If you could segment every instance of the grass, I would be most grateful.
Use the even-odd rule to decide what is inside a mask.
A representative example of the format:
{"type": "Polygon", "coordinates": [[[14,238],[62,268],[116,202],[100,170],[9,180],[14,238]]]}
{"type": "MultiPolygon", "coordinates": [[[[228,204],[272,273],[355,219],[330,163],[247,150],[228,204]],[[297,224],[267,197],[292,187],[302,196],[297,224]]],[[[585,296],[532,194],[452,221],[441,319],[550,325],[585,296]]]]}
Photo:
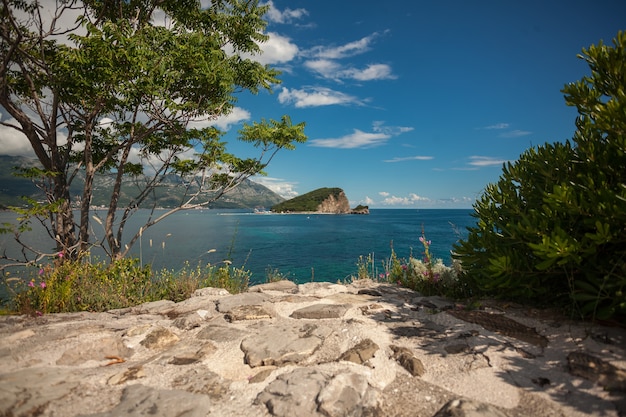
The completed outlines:
{"type": "Polygon", "coordinates": [[[110,263],[102,262],[70,261],[59,257],[48,264],[40,266],[29,281],[19,278],[5,276],[4,284],[10,296],[0,307],[0,311],[20,314],[39,315],[50,313],[85,311],[104,311],[132,306],[152,301],[167,299],[177,302],[189,298],[195,290],[205,287],[214,287],[225,288],[231,293],[239,293],[247,290],[251,273],[243,268],[235,268],[227,261],[214,265],[209,264],[192,267],[188,265],[178,272],[168,270],[152,271],[150,266],[141,266],[138,259],[127,258],[114,261],[110,263]]]}

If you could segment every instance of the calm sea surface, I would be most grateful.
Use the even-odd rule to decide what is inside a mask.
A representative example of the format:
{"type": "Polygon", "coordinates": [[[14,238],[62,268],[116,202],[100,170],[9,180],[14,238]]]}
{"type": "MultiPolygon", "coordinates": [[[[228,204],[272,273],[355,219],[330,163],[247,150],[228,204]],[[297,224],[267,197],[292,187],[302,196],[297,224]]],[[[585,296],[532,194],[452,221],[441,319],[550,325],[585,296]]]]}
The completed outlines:
{"type": "MultiPolygon", "coordinates": [[[[268,270],[276,271],[299,282],[316,281],[337,281],[356,274],[359,256],[373,255],[376,267],[382,267],[383,260],[389,257],[391,244],[399,258],[408,258],[410,254],[420,258],[423,248],[419,240],[423,228],[427,239],[432,241],[431,250],[435,257],[443,259],[447,265],[451,261],[450,252],[454,243],[467,235],[466,227],[474,224],[475,219],[470,216],[471,210],[432,209],[428,210],[400,209],[372,209],[369,215],[261,214],[228,210],[195,210],[178,213],[145,231],[141,239],[133,248],[133,255],[140,257],[144,264],[152,264],[153,268],[180,270],[187,260],[194,267],[198,262],[215,264],[225,259],[232,259],[233,265],[251,270],[253,282],[265,282],[268,270]]],[[[148,216],[148,211],[138,211],[125,230],[137,230],[148,216]]],[[[0,235],[0,251],[15,252],[15,246],[10,235],[0,235]]],[[[14,219],[15,215],[9,212],[0,212],[0,224],[14,219]]],[[[40,240],[35,234],[28,239],[35,244],[40,240]]],[[[96,233],[99,225],[95,222],[96,233]]]]}

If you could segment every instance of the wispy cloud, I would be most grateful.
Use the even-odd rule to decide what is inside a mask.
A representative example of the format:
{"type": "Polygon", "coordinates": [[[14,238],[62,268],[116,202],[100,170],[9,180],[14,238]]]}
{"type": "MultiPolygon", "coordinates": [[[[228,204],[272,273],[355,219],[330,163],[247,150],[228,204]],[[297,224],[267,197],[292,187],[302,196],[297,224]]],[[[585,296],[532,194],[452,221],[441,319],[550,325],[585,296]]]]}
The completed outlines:
{"type": "Polygon", "coordinates": [[[395,136],[414,130],[414,127],[394,126],[386,126],[383,121],[374,121],[373,124],[372,129],[377,132],[381,132],[389,134],[395,136]]]}
{"type": "Polygon", "coordinates": [[[478,129],[485,130],[507,130],[499,134],[499,137],[506,138],[512,138],[530,135],[533,132],[522,130],[508,130],[510,127],[510,123],[498,123],[492,125],[486,126],[478,129]]]}
{"type": "Polygon", "coordinates": [[[419,161],[431,160],[435,158],[431,156],[410,156],[408,157],[396,157],[391,159],[385,160],[382,162],[392,163],[410,161],[418,160],[419,161]]]}
{"type": "Polygon", "coordinates": [[[498,135],[503,138],[512,138],[526,136],[532,134],[532,132],[528,131],[518,130],[514,130],[512,131],[500,133],[502,134],[498,135]]]}
{"type": "Polygon", "coordinates": [[[476,167],[500,166],[509,161],[503,159],[485,156],[472,156],[468,159],[470,159],[469,165],[476,167]]]}
{"type": "Polygon", "coordinates": [[[265,16],[270,22],[275,23],[280,23],[282,24],[291,23],[304,17],[308,15],[308,11],[303,8],[294,9],[286,8],[282,11],[276,8],[272,0],[262,4],[264,5],[268,5],[269,9],[265,16]]]}
{"type": "Polygon", "coordinates": [[[321,77],[337,81],[347,79],[359,81],[367,81],[398,78],[394,75],[390,65],[382,63],[373,63],[368,65],[363,68],[359,68],[349,65],[339,64],[339,60],[362,54],[370,50],[371,46],[378,37],[383,35],[376,31],[375,33],[352,42],[337,46],[317,46],[306,51],[302,51],[301,56],[311,58],[304,62],[304,66],[321,77]]]}
{"type": "Polygon", "coordinates": [[[294,89],[282,88],[277,98],[281,104],[289,104],[293,103],[296,108],[316,107],[321,106],[354,104],[359,105],[363,104],[359,99],[353,96],[323,87],[306,87],[302,89],[294,89]]]}
{"type": "Polygon", "coordinates": [[[380,122],[375,122],[372,129],[373,132],[364,132],[358,129],[354,129],[353,133],[337,138],[314,139],[309,141],[309,146],[344,149],[369,148],[384,145],[390,138],[414,129],[410,127],[385,126],[380,122]]]}
{"type": "Polygon", "coordinates": [[[375,31],[373,34],[345,44],[336,46],[318,45],[304,52],[305,55],[313,58],[322,59],[341,59],[365,53],[371,49],[371,45],[375,39],[381,36],[381,34],[375,31]]]}

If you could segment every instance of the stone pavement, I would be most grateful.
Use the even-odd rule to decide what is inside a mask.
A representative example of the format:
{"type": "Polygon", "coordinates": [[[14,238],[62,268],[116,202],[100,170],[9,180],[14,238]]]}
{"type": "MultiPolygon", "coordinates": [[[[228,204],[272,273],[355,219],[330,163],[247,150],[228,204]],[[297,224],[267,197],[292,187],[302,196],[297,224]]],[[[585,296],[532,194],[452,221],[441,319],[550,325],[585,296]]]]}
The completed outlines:
{"type": "Polygon", "coordinates": [[[349,285],[281,281],[252,287],[246,293],[231,295],[222,289],[206,288],[197,291],[192,298],[179,303],[162,301],[104,313],[53,314],[40,317],[0,316],[0,416],[187,416],[288,416],[292,417],[391,416],[603,416],[626,416],[626,329],[571,321],[557,315],[518,306],[504,306],[493,303],[480,310],[467,311],[440,297],[422,297],[417,293],[391,285],[359,280],[349,285]]]}

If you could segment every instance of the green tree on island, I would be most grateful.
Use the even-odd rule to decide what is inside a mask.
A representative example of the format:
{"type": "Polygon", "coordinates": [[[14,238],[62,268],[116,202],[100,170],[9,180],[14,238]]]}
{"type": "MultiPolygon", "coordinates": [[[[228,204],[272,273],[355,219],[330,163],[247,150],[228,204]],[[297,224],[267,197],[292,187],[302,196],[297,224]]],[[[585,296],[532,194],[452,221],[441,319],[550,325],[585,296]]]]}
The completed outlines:
{"type": "Polygon", "coordinates": [[[589,64],[590,74],[564,87],[566,104],[577,107],[576,131],[572,141],[544,145],[529,149],[514,163],[506,163],[498,183],[489,184],[474,207],[477,224],[469,229],[469,236],[455,248],[456,257],[462,261],[466,280],[475,293],[553,305],[560,302],[571,302],[584,317],[609,318],[626,314],[626,32],[619,32],[613,42],[613,46],[600,43],[585,49],[579,57],[589,64]]]}
{"type": "Polygon", "coordinates": [[[208,123],[232,110],[238,93],[268,90],[278,82],[279,72],[254,60],[254,55],[261,52],[259,44],[266,40],[264,14],[268,8],[253,0],[218,0],[203,9],[196,0],[94,0],[49,2],[53,8],[44,9],[42,1],[2,0],[0,8],[0,106],[18,123],[0,122],[22,132],[42,166],[23,173],[37,181],[46,193],[47,201],[40,203],[34,201],[21,213],[24,219],[38,218],[46,225],[58,251],[76,260],[94,244],[101,244],[112,259],[123,257],[145,229],[178,210],[207,205],[249,177],[262,172],[277,151],[305,142],[304,123],[292,124],[290,117],[247,124],[239,131],[239,139],[258,148],[259,157],[244,159],[227,152],[223,133],[208,123]],[[178,207],[158,216],[154,212],[141,230],[133,231],[128,246],[122,246],[124,226],[137,207],[150,201],[156,189],[172,174],[183,177],[187,190],[178,207]],[[93,242],[91,206],[94,178],[101,175],[111,177],[113,189],[103,223],[105,237],[99,242],[93,242]],[[118,208],[122,181],[129,177],[136,179],[137,191],[127,206],[118,208]],[[80,201],[71,202],[70,186],[79,179],[84,182],[80,201]],[[62,24],[78,16],[75,25],[62,24]]]}

